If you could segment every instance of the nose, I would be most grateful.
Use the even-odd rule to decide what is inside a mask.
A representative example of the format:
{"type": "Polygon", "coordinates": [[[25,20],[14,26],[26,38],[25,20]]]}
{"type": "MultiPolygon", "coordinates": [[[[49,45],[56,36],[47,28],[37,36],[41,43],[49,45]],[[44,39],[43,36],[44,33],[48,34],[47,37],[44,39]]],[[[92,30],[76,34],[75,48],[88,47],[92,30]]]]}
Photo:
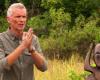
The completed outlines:
{"type": "Polygon", "coordinates": [[[20,21],[24,21],[25,19],[22,17],[20,17],[20,21]]]}
{"type": "Polygon", "coordinates": [[[25,22],[26,21],[26,17],[21,16],[19,20],[22,22],[25,22]]]}

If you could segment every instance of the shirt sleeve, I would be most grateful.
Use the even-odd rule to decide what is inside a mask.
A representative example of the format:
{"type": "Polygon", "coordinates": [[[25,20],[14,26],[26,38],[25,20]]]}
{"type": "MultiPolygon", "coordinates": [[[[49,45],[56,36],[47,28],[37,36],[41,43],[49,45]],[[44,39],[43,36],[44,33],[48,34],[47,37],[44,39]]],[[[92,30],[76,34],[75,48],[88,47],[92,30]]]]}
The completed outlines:
{"type": "Polygon", "coordinates": [[[10,68],[8,64],[7,59],[5,56],[6,56],[5,53],[3,44],[1,40],[0,41],[0,72],[1,72],[5,69],[9,69],[10,68]]]}
{"type": "Polygon", "coordinates": [[[33,41],[33,46],[37,52],[38,51],[40,53],[42,53],[42,49],[41,49],[39,41],[37,36],[34,36],[33,41]]]}

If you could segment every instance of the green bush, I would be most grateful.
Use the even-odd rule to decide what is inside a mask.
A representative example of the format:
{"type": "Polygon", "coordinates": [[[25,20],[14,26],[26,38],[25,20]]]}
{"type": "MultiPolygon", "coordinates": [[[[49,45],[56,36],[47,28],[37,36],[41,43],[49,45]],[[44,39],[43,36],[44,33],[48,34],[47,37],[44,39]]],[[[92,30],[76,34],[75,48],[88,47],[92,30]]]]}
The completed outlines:
{"type": "Polygon", "coordinates": [[[81,14],[75,19],[75,24],[71,30],[70,25],[71,18],[69,14],[64,13],[64,9],[60,9],[56,10],[54,9],[50,9],[50,10],[49,14],[47,14],[41,15],[37,17],[33,17],[29,22],[29,26],[31,26],[37,31],[43,30],[38,34],[40,34],[41,32],[40,40],[43,50],[45,53],[47,55],[55,57],[57,56],[59,58],[65,57],[69,57],[70,59],[69,55],[70,56],[72,52],[76,52],[83,56],[84,58],[89,46],[91,42],[95,41],[96,43],[100,42],[100,33],[99,31],[100,27],[96,25],[98,24],[97,23],[99,22],[99,18],[95,17],[94,19],[93,16],[92,16],[87,19],[81,14]],[[49,22],[49,26],[48,24],[49,22]]]}
{"type": "Polygon", "coordinates": [[[49,55],[53,56],[53,55],[61,58],[62,56],[67,58],[68,57],[70,56],[72,52],[76,52],[81,54],[79,55],[83,55],[81,56],[85,57],[85,55],[87,52],[89,46],[91,42],[95,41],[97,44],[100,40],[100,36],[99,38],[100,31],[99,33],[99,27],[96,27],[97,20],[86,21],[83,19],[82,25],[80,21],[79,24],[79,25],[74,26],[74,28],[70,30],[69,31],[66,27],[65,29],[62,25],[63,28],[60,27],[59,30],[54,29],[54,30],[52,29],[50,33],[49,37],[46,38],[42,37],[40,41],[41,41],[42,47],[46,54],[49,55]],[[84,27],[81,27],[82,26],[84,27]]]}
{"type": "Polygon", "coordinates": [[[5,18],[4,17],[0,17],[0,32],[2,32],[6,30],[8,28],[8,24],[5,18]]]}
{"type": "Polygon", "coordinates": [[[85,71],[82,73],[78,74],[73,70],[69,70],[68,74],[70,75],[68,75],[70,80],[86,80],[84,79],[88,76],[87,75],[91,74],[89,72],[85,71]]]}

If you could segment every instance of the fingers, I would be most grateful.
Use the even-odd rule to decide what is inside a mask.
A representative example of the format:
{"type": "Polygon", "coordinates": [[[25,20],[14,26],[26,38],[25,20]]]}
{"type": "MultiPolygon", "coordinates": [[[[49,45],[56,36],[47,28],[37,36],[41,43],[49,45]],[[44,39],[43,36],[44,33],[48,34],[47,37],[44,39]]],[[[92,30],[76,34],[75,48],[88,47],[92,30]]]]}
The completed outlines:
{"type": "Polygon", "coordinates": [[[28,32],[23,32],[22,40],[24,40],[27,33],[28,32]]]}
{"type": "Polygon", "coordinates": [[[33,34],[33,29],[31,28],[29,28],[28,32],[32,32],[33,34]]]}
{"type": "Polygon", "coordinates": [[[32,39],[33,32],[32,28],[29,28],[27,35],[29,39],[32,39]]]}
{"type": "Polygon", "coordinates": [[[32,44],[33,32],[32,28],[31,28],[27,31],[29,32],[23,32],[22,41],[23,43],[27,48],[32,44]]]}

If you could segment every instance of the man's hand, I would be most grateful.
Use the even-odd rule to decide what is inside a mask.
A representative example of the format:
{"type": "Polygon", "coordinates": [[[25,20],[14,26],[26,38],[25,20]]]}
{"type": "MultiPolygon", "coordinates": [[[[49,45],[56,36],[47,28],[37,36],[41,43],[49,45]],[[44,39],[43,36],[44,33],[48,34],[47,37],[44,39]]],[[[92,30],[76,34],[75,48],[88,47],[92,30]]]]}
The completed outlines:
{"type": "MultiPolygon", "coordinates": [[[[28,47],[29,53],[31,53],[35,52],[35,48],[32,44],[32,42],[29,48],[28,47]]],[[[33,39],[37,38],[36,37],[33,33],[33,39]]]]}
{"type": "Polygon", "coordinates": [[[23,32],[22,41],[22,43],[21,43],[25,48],[29,48],[31,46],[32,42],[32,38],[33,32],[32,28],[29,28],[28,32],[23,32]]]}

